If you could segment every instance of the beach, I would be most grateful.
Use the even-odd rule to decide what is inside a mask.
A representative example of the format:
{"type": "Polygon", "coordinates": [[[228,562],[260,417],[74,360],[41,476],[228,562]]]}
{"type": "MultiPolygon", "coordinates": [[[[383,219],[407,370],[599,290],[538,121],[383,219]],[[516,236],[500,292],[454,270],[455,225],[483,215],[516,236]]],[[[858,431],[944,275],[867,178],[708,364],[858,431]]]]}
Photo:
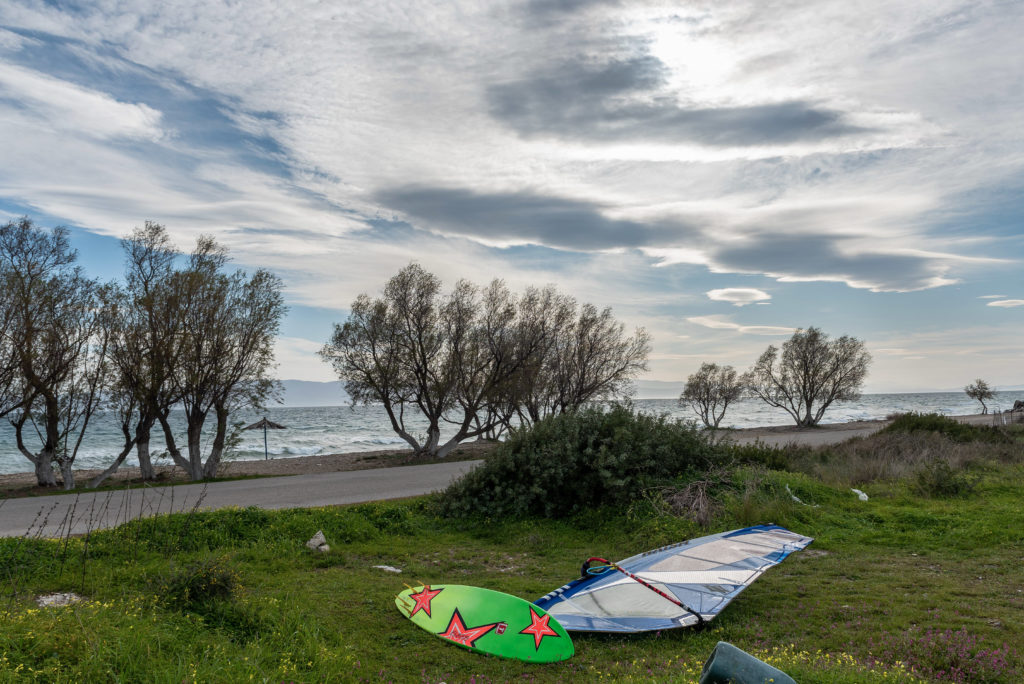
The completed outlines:
{"type": "MultiPolygon", "coordinates": [[[[411,449],[387,449],[290,457],[278,457],[265,460],[235,460],[222,463],[219,478],[230,478],[295,475],[351,471],[426,463],[414,459],[411,449]]],[[[794,426],[774,426],[730,429],[721,431],[721,439],[739,444],[760,443],[771,446],[791,445],[817,447],[838,443],[856,437],[866,437],[889,424],[890,420],[862,420],[843,423],[824,424],[811,428],[801,428],[794,426]]],[[[49,491],[35,486],[35,475],[30,472],[0,474],[0,496],[49,491]]],[[[498,445],[492,442],[470,441],[459,445],[446,460],[467,460],[481,458],[498,445]]],[[[185,473],[177,466],[156,466],[158,480],[162,482],[188,481],[185,473]]],[[[140,473],[137,467],[125,466],[109,477],[109,482],[138,480],[140,473]]],[[[993,414],[950,416],[962,422],[980,425],[992,425],[994,420],[993,414]]],[[[103,471],[95,469],[75,469],[76,482],[83,483],[103,471]]]]}

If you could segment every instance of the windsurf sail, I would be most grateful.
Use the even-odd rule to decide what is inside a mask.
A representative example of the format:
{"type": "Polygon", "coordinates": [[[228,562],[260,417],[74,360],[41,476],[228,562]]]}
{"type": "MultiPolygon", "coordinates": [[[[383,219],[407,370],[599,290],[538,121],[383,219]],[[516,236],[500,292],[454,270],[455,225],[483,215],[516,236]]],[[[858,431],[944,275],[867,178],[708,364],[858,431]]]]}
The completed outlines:
{"type": "Polygon", "coordinates": [[[637,555],[615,563],[593,558],[584,564],[583,576],[533,602],[555,617],[564,628],[571,631],[614,632],[626,633],[659,630],[690,626],[709,621],[767,569],[779,563],[792,552],[805,548],[814,540],[776,525],[759,525],[689,540],[637,555]]]}

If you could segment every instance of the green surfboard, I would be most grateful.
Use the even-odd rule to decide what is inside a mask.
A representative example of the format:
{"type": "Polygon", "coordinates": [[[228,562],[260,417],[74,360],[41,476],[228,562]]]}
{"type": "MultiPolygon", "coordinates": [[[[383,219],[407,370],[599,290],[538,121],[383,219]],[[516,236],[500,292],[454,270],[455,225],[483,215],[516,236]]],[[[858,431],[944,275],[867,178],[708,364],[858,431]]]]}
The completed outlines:
{"type": "Polygon", "coordinates": [[[477,587],[458,585],[422,585],[404,591],[396,597],[396,605],[402,613],[418,626],[445,640],[473,651],[503,657],[535,662],[551,662],[569,659],[575,652],[570,636],[552,616],[530,602],[508,594],[477,587]]]}

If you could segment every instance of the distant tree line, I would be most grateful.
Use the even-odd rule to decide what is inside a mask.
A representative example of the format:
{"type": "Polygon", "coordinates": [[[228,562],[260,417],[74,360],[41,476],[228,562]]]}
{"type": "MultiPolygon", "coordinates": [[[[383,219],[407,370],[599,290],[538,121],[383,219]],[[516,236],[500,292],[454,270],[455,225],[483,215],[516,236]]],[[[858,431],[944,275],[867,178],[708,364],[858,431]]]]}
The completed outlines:
{"type": "Polygon", "coordinates": [[[779,348],[771,344],[747,372],[739,375],[733,367],[704,362],[697,372],[689,376],[679,400],[680,404],[689,404],[707,428],[718,428],[728,406],[742,397],[757,397],[769,405],[786,411],[799,427],[817,426],[829,407],[836,401],[857,399],[864,382],[871,359],[863,341],[847,336],[831,339],[817,327],[798,330],[779,348]]]}
{"type": "Polygon", "coordinates": [[[89,484],[97,486],[135,450],[144,479],[154,478],[150,441],[153,430],[161,430],[170,456],[194,480],[215,476],[231,436],[228,417],[239,408],[263,404],[278,388],[268,374],[273,364],[273,345],[284,310],[280,279],[262,268],[251,275],[228,269],[227,251],[210,237],[200,237],[190,255],[177,252],[163,226],[149,222],[121,241],[127,261],[123,282],[102,283],[83,274],[65,228],[42,229],[26,217],[0,227],[0,415],[13,425],[18,450],[33,464],[39,485],[55,486],[58,469],[66,489],[74,488],[73,465],[91,420],[101,412],[115,415],[123,435],[123,448],[107,469],[89,484]],[[176,435],[168,417],[175,406],[185,410],[185,435],[176,435]],[[204,449],[203,430],[213,420],[212,442],[204,449]]]}
{"type": "Polygon", "coordinates": [[[461,442],[471,438],[496,438],[507,430],[576,409],[587,402],[623,396],[636,375],[646,369],[651,337],[640,327],[630,335],[609,309],[581,303],[551,287],[529,288],[517,296],[499,278],[482,287],[462,279],[446,294],[439,278],[413,262],[388,281],[380,298],[362,294],[353,302],[348,320],[335,326],[333,335],[319,354],[335,368],[353,402],[381,403],[395,431],[420,455],[442,458],[461,442]],[[415,422],[426,419],[426,434],[416,433],[415,422]],[[449,425],[454,433],[442,442],[442,425],[449,425]]]}

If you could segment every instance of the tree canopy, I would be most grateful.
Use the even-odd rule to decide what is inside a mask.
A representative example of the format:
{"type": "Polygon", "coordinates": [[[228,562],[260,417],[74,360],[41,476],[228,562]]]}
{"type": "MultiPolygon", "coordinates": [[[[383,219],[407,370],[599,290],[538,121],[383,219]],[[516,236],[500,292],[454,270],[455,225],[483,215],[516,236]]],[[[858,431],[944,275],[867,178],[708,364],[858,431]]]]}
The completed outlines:
{"type": "Polygon", "coordinates": [[[770,405],[784,409],[801,428],[817,425],[830,405],[837,400],[853,400],[859,396],[871,359],[863,341],[845,335],[834,340],[814,326],[799,330],[779,348],[771,344],[747,374],[749,391],[770,405]]]}
{"type": "Polygon", "coordinates": [[[575,301],[551,288],[531,288],[518,298],[497,278],[483,289],[463,279],[447,294],[442,293],[440,279],[413,262],[387,282],[382,297],[358,296],[345,323],[335,325],[334,334],[319,354],[331,363],[354,402],[381,402],[394,430],[419,454],[443,457],[464,439],[488,436],[517,425],[577,408],[585,402],[620,395],[635,374],[645,369],[650,337],[640,328],[630,337],[608,309],[600,311],[588,303],[578,307],[575,301]],[[441,443],[442,425],[450,425],[454,434],[441,443]],[[425,437],[416,433],[419,420],[426,421],[425,437]]]}

